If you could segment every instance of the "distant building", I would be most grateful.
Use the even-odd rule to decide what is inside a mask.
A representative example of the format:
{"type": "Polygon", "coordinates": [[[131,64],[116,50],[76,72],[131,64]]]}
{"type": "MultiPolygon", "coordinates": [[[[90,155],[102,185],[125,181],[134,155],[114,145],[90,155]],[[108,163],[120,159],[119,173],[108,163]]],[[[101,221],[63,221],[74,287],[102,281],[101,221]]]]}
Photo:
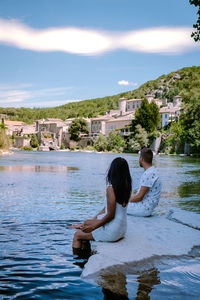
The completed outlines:
{"type": "Polygon", "coordinates": [[[4,123],[7,128],[6,130],[6,134],[9,135],[19,135],[21,131],[22,133],[23,128],[25,125],[25,123],[20,121],[14,121],[8,120],[4,120],[4,123]]]}
{"type": "Polygon", "coordinates": [[[170,122],[178,120],[180,116],[181,111],[182,97],[180,96],[175,96],[173,99],[173,103],[171,102],[167,104],[167,102],[166,101],[166,105],[168,105],[161,108],[160,107],[161,123],[161,127],[167,126],[170,122]]]}
{"type": "Polygon", "coordinates": [[[126,98],[120,98],[118,104],[119,102],[119,111],[121,115],[125,114],[127,112],[132,112],[139,108],[141,106],[142,100],[143,99],[131,99],[127,100],[126,98]]]}
{"type": "Polygon", "coordinates": [[[63,126],[66,124],[60,119],[56,119],[49,118],[45,119],[39,120],[36,122],[36,130],[38,133],[38,138],[40,143],[41,149],[41,150],[45,149],[46,151],[49,147],[49,150],[56,150],[61,146],[62,140],[63,126]]]}
{"type": "Polygon", "coordinates": [[[161,119],[161,127],[167,126],[170,122],[178,120],[178,119],[180,115],[180,109],[177,107],[163,107],[160,109],[161,119]]]}

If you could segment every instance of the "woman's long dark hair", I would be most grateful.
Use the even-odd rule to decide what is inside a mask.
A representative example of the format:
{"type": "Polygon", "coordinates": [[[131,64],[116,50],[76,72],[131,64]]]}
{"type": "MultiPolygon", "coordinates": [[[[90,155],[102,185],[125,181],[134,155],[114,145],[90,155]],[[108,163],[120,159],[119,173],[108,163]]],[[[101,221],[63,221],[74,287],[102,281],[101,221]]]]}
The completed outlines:
{"type": "Polygon", "coordinates": [[[119,204],[124,205],[122,204],[127,204],[131,194],[132,188],[132,182],[131,178],[128,164],[126,160],[120,157],[119,157],[115,159],[114,159],[111,164],[107,175],[106,181],[112,185],[115,194],[116,200],[119,204]]]}

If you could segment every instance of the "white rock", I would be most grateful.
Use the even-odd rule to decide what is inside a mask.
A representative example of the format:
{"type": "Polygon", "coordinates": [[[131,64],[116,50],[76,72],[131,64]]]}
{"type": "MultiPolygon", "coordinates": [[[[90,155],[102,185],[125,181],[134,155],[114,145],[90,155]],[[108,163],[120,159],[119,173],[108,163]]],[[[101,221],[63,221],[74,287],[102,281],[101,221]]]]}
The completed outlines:
{"type": "MultiPolygon", "coordinates": [[[[99,272],[104,270],[109,267],[113,266],[122,265],[129,263],[137,262],[154,257],[159,257],[164,255],[168,255],[178,256],[188,254],[193,247],[200,245],[200,231],[168,219],[162,216],[155,216],[143,218],[139,217],[128,216],[128,224],[127,233],[124,239],[114,243],[98,242],[92,242],[92,248],[98,252],[92,256],[91,256],[86,264],[81,276],[88,279],[99,274],[99,272]]],[[[189,220],[189,213],[191,218],[195,219],[195,213],[186,212],[189,220]]],[[[177,212],[176,217],[182,220],[182,216],[177,212]]],[[[198,221],[199,219],[199,215],[197,215],[198,221]]]]}
{"type": "Polygon", "coordinates": [[[169,210],[167,217],[170,220],[176,221],[183,224],[184,225],[186,225],[195,229],[199,229],[200,231],[200,214],[199,214],[192,212],[183,210],[176,208],[171,209],[173,210],[169,210]]]}

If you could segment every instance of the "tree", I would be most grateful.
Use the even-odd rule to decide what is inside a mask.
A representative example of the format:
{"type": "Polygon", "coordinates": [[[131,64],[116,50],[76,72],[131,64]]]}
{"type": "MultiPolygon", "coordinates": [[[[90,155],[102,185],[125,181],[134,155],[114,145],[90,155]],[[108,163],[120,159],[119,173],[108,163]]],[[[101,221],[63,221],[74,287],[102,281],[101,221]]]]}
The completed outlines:
{"type": "Polygon", "coordinates": [[[135,132],[133,138],[130,139],[128,145],[128,149],[132,152],[137,152],[144,147],[147,147],[149,142],[148,138],[148,134],[145,129],[141,127],[142,126],[138,124],[135,128],[135,132]]]}
{"type": "Polygon", "coordinates": [[[32,148],[36,148],[39,147],[39,142],[37,137],[36,134],[33,134],[30,141],[30,144],[32,148]]]}
{"type": "Polygon", "coordinates": [[[196,30],[195,32],[192,32],[191,37],[193,37],[195,42],[200,41],[200,0],[189,0],[190,4],[196,6],[194,7],[198,7],[198,11],[197,12],[198,18],[196,24],[193,24],[193,28],[197,29],[196,30]]]}
{"type": "Polygon", "coordinates": [[[186,138],[187,134],[184,127],[183,123],[180,119],[179,121],[171,122],[167,138],[166,137],[165,145],[166,149],[165,150],[166,152],[175,153],[183,153],[184,149],[184,145],[186,141],[186,138]]]}
{"type": "Polygon", "coordinates": [[[10,146],[10,142],[9,138],[6,134],[6,129],[4,121],[4,119],[2,119],[2,122],[0,126],[0,149],[5,149],[5,150],[9,149],[10,146]]]}
{"type": "Polygon", "coordinates": [[[140,124],[147,132],[151,132],[155,130],[159,124],[160,118],[158,106],[153,101],[150,105],[147,100],[148,99],[144,99],[139,109],[136,110],[135,115],[135,125],[136,125],[140,124]]]}
{"type": "Polygon", "coordinates": [[[160,123],[160,116],[159,109],[157,105],[154,101],[152,101],[149,106],[150,106],[151,116],[153,124],[155,125],[154,130],[157,128],[160,123]]]}
{"type": "Polygon", "coordinates": [[[2,120],[0,127],[2,129],[6,129],[4,119],[3,117],[2,120]]]}
{"type": "Polygon", "coordinates": [[[100,134],[97,139],[94,143],[94,145],[93,145],[96,150],[99,151],[106,151],[107,149],[107,141],[106,137],[102,134],[100,134]]]}
{"type": "Polygon", "coordinates": [[[124,149],[126,144],[125,141],[122,136],[121,136],[115,131],[111,131],[108,136],[108,137],[107,141],[108,145],[107,147],[108,151],[114,150],[118,152],[123,152],[124,149]]]}
{"type": "Polygon", "coordinates": [[[77,118],[73,120],[71,125],[69,129],[69,132],[71,136],[70,138],[75,141],[79,141],[81,139],[80,136],[80,135],[86,133],[84,134],[88,134],[89,133],[88,129],[88,125],[86,121],[84,119],[80,118],[77,118]]]}
{"type": "Polygon", "coordinates": [[[189,102],[185,103],[184,104],[184,108],[182,113],[180,117],[181,122],[185,132],[185,140],[190,143],[193,149],[193,152],[199,152],[200,150],[200,95],[196,95],[192,97],[191,97],[189,102]]]}

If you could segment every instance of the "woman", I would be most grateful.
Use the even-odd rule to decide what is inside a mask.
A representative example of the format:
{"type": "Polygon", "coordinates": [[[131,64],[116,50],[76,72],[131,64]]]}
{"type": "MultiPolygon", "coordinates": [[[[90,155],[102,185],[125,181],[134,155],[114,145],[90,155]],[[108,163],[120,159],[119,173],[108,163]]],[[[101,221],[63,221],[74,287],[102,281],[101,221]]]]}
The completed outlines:
{"type": "Polygon", "coordinates": [[[112,242],[116,241],[124,237],[126,231],[127,217],[127,207],[129,199],[131,194],[132,186],[130,173],[128,165],[126,160],[120,157],[113,160],[108,171],[107,177],[107,181],[106,200],[105,206],[94,218],[86,221],[80,224],[72,226],[70,226],[74,228],[81,229],[74,234],[73,245],[72,244],[74,250],[82,248],[82,242],[90,240],[112,242]]]}

